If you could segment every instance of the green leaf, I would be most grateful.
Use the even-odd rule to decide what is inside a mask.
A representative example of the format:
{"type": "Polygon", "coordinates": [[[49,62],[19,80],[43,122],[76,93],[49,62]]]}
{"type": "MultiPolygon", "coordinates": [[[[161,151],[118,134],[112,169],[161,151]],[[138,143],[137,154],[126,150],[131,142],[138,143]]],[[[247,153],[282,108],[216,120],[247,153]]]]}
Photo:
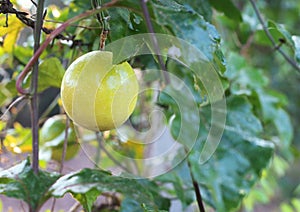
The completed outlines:
{"type": "Polygon", "coordinates": [[[50,194],[56,197],[61,197],[68,192],[72,193],[75,198],[79,198],[77,200],[85,204],[86,210],[90,210],[92,200],[96,198],[96,196],[104,192],[118,192],[122,194],[126,197],[130,198],[136,201],[140,204],[145,203],[151,207],[156,208],[155,200],[152,193],[148,189],[148,188],[142,181],[125,178],[111,175],[110,173],[99,170],[91,169],[85,169],[72,173],[66,175],[57,180],[57,181],[49,190],[50,194]],[[88,198],[91,198],[91,200],[87,201],[88,198]]]}
{"type": "Polygon", "coordinates": [[[142,212],[140,211],[149,212],[167,212],[166,210],[162,210],[154,209],[145,204],[141,204],[134,200],[129,198],[125,198],[122,202],[120,210],[120,212],[142,212]]]}
{"type": "Polygon", "coordinates": [[[210,4],[217,10],[224,13],[228,18],[232,19],[237,22],[242,22],[242,16],[240,10],[233,4],[231,0],[224,0],[220,1],[216,0],[209,0],[210,4]]]}
{"type": "Polygon", "coordinates": [[[143,207],[144,212],[168,212],[165,210],[156,210],[151,208],[144,204],[142,204],[142,209],[143,207]]]}
{"type": "Polygon", "coordinates": [[[228,64],[227,69],[224,75],[231,81],[230,91],[231,89],[232,94],[240,95],[244,94],[245,95],[253,95],[254,91],[266,86],[269,82],[269,80],[264,74],[262,70],[253,68],[254,67],[249,67],[244,57],[234,53],[231,53],[228,58],[228,64]]]}
{"type": "Polygon", "coordinates": [[[39,87],[43,87],[45,88],[50,86],[60,88],[61,82],[64,75],[65,70],[62,65],[58,58],[52,57],[44,60],[39,66],[39,87]]]}
{"type": "Polygon", "coordinates": [[[16,46],[13,53],[16,58],[21,62],[26,65],[32,56],[32,49],[21,46],[16,46]]]}
{"type": "MultiPolygon", "coordinates": [[[[58,58],[54,57],[50,57],[42,61],[40,65],[39,66],[38,87],[38,91],[40,92],[50,87],[55,87],[60,88],[62,79],[64,75],[65,71],[65,70],[62,65],[58,58]]],[[[25,85],[29,87],[29,85],[31,81],[31,73],[26,79],[25,85]]]]}
{"type": "MultiPolygon", "coordinates": [[[[273,21],[269,20],[268,23],[268,28],[270,33],[274,39],[274,40],[278,45],[281,43],[281,39],[283,41],[282,45],[287,45],[290,49],[294,51],[295,47],[294,48],[295,45],[291,35],[285,28],[284,25],[278,24],[273,21]]],[[[264,30],[257,30],[255,33],[255,42],[261,45],[271,46],[273,45],[269,38],[267,36],[264,30]]]]}
{"type": "Polygon", "coordinates": [[[293,127],[289,116],[287,113],[287,112],[280,108],[281,109],[278,109],[274,115],[274,123],[279,135],[279,138],[281,142],[279,146],[281,146],[286,149],[289,148],[290,145],[293,137],[293,127]]]}
{"type": "Polygon", "coordinates": [[[300,195],[300,184],[295,188],[294,192],[296,195],[300,195]]]}
{"type": "Polygon", "coordinates": [[[282,38],[286,41],[284,42],[287,43],[289,47],[294,48],[294,42],[291,35],[282,24],[277,24],[276,22],[269,20],[268,23],[268,27],[270,31],[274,31],[274,33],[277,33],[281,36],[277,39],[282,38]]]}
{"type": "Polygon", "coordinates": [[[0,92],[0,106],[4,105],[6,103],[7,97],[1,90],[0,92]]]}
{"type": "Polygon", "coordinates": [[[130,198],[126,198],[122,201],[121,205],[120,212],[129,212],[127,211],[134,212],[140,212],[142,210],[141,205],[141,204],[134,200],[130,198]]]}
{"type": "Polygon", "coordinates": [[[170,119],[171,129],[171,133],[174,139],[184,145],[189,149],[193,146],[197,138],[199,131],[199,125],[200,121],[199,110],[196,100],[190,87],[194,84],[185,84],[180,80],[172,77],[172,83],[167,86],[160,94],[158,101],[158,105],[166,105],[166,116],[170,119]],[[180,92],[178,92],[178,87],[180,84],[180,92]]]}
{"type": "MultiPolygon", "coordinates": [[[[15,84],[15,80],[9,78],[11,77],[7,76],[3,76],[3,79],[1,79],[2,75],[0,75],[0,106],[7,104],[12,100],[12,98],[16,96],[17,94],[15,84]]],[[[9,75],[8,72],[7,75],[9,75]]],[[[3,71],[5,72],[4,69],[3,71]]]]}
{"type": "Polygon", "coordinates": [[[285,212],[294,212],[293,208],[292,207],[292,206],[287,203],[284,203],[280,205],[280,211],[285,212]]]}
{"type": "Polygon", "coordinates": [[[300,64],[300,36],[292,36],[293,42],[294,40],[295,48],[295,57],[296,61],[300,64]]]}
{"type": "Polygon", "coordinates": [[[32,209],[37,210],[46,200],[50,198],[46,193],[49,187],[58,179],[59,175],[55,173],[48,173],[40,170],[38,174],[35,174],[32,169],[30,163],[28,159],[6,170],[2,170],[0,173],[0,193],[6,195],[6,196],[24,200],[32,209]]]}
{"type": "MultiPolygon", "coordinates": [[[[190,158],[192,165],[192,170],[199,184],[204,185],[206,201],[219,211],[230,211],[238,207],[242,199],[249,191],[256,181],[258,181],[262,170],[268,165],[273,154],[273,145],[271,142],[264,140],[260,137],[263,130],[262,125],[257,117],[252,113],[252,106],[246,98],[240,97],[230,97],[227,101],[228,106],[227,117],[227,121],[222,139],[216,151],[209,161],[201,166],[199,163],[199,149],[195,148],[192,152],[190,158]]],[[[204,111],[205,116],[210,114],[204,111]]],[[[200,139],[199,142],[205,142],[200,139]]]]}
{"type": "MultiPolygon", "coordinates": [[[[116,5],[121,7],[119,8],[111,8],[109,11],[110,20],[109,20],[111,31],[115,33],[110,33],[109,38],[111,42],[131,35],[143,33],[148,33],[148,30],[146,26],[145,20],[143,19],[140,4],[139,2],[130,0],[123,1],[119,1],[116,5]]],[[[169,34],[170,30],[165,26],[160,25],[153,19],[151,19],[154,30],[156,33],[160,33],[169,34]]],[[[153,16],[150,8],[151,17],[153,16]]]]}
{"type": "Polygon", "coordinates": [[[293,206],[294,207],[296,211],[300,211],[300,199],[293,198],[291,201],[293,206]]]}
{"type": "Polygon", "coordinates": [[[260,102],[261,107],[262,111],[262,116],[263,114],[264,121],[273,121],[277,115],[278,110],[284,103],[284,97],[280,93],[273,90],[267,90],[257,89],[256,94],[260,102]]]}
{"type": "Polygon", "coordinates": [[[179,38],[181,38],[190,43],[196,47],[207,57],[209,61],[214,61],[219,71],[224,72],[225,68],[225,62],[224,57],[219,50],[220,37],[217,31],[214,26],[205,21],[203,17],[190,7],[186,5],[182,5],[177,1],[166,1],[154,0],[149,3],[152,7],[154,15],[158,24],[165,26],[171,27],[173,34],[179,38]]]}
{"type": "Polygon", "coordinates": [[[192,7],[193,9],[194,10],[201,15],[208,21],[211,22],[212,14],[212,8],[209,2],[210,1],[204,0],[196,0],[198,1],[190,0],[179,0],[179,2],[187,7],[192,7]]]}
{"type": "Polygon", "coordinates": [[[139,2],[135,0],[121,0],[123,1],[119,1],[114,5],[121,7],[130,8],[134,11],[140,11],[141,9],[140,2],[139,2]]]}
{"type": "Polygon", "coordinates": [[[76,200],[78,200],[85,210],[85,211],[90,212],[92,211],[92,208],[93,204],[101,192],[99,190],[95,189],[92,189],[84,193],[74,193],[73,196],[76,200]]]}
{"type": "Polygon", "coordinates": [[[287,100],[283,95],[273,90],[267,89],[269,83],[269,79],[265,75],[262,70],[251,67],[249,67],[245,59],[239,55],[235,54],[231,54],[228,58],[228,67],[225,76],[231,81],[231,85],[230,90],[232,94],[239,95],[244,95],[251,96],[258,100],[258,104],[252,99],[253,103],[260,106],[259,112],[262,116],[264,123],[273,123],[272,128],[276,127],[277,133],[271,129],[270,132],[266,130],[266,135],[271,133],[273,137],[275,133],[279,138],[280,142],[277,142],[279,146],[286,150],[289,146],[293,135],[293,128],[289,116],[281,107],[286,104],[287,100]]]}

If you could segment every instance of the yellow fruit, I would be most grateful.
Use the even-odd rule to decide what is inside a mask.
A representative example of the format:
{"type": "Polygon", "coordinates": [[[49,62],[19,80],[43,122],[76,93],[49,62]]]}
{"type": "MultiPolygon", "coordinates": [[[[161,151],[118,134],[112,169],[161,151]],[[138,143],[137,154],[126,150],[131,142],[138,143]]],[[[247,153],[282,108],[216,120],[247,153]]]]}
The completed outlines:
{"type": "MultiPolygon", "coordinates": [[[[45,122],[40,131],[40,140],[41,146],[47,149],[51,149],[51,158],[54,160],[60,161],[62,157],[63,147],[65,137],[66,117],[63,115],[57,115],[50,118],[45,122]]],[[[69,128],[68,131],[68,142],[67,151],[65,157],[66,161],[72,158],[77,154],[80,147],[77,141],[75,132],[73,127],[71,123],[69,128]]]]}
{"type": "Polygon", "coordinates": [[[97,131],[101,131],[110,130],[123,124],[129,117],[135,108],[138,92],[138,82],[135,74],[131,66],[126,62],[116,65],[112,65],[112,53],[105,51],[92,51],[77,58],[68,68],[61,83],[61,96],[63,107],[70,118],[77,124],[90,130],[97,131]]]}

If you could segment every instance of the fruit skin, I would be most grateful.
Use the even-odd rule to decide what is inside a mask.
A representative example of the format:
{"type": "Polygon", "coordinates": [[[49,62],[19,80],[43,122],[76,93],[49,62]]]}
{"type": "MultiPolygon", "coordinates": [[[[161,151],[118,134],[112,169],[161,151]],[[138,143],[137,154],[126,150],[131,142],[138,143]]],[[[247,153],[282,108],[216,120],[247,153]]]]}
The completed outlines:
{"type": "Polygon", "coordinates": [[[77,124],[90,130],[97,131],[104,131],[113,129],[123,124],[129,117],[135,108],[138,92],[138,82],[135,74],[130,65],[126,62],[116,65],[112,65],[112,53],[105,51],[92,51],[77,58],[68,68],[63,78],[61,86],[61,96],[63,107],[70,118],[77,124]]]}
{"type": "MultiPolygon", "coordinates": [[[[58,161],[61,161],[63,149],[63,145],[65,136],[66,118],[66,115],[56,115],[46,120],[40,131],[40,142],[41,146],[47,149],[51,149],[51,159],[58,161]]],[[[68,130],[68,144],[67,151],[65,156],[65,160],[69,160],[73,158],[78,152],[80,148],[80,147],[77,141],[76,134],[74,130],[74,128],[72,124],[70,124],[70,128],[68,130]]]]}

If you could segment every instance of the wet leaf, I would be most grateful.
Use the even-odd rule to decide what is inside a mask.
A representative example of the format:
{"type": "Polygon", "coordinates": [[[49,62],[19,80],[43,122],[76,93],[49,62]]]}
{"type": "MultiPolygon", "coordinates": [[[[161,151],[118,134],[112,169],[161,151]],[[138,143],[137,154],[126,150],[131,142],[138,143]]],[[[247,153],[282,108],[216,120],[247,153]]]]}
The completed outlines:
{"type": "Polygon", "coordinates": [[[6,170],[0,170],[0,193],[5,195],[9,197],[12,197],[23,200],[34,210],[36,210],[50,197],[46,195],[48,188],[58,179],[59,175],[55,173],[48,173],[43,171],[39,171],[39,173],[35,174],[32,169],[30,164],[29,159],[27,159],[16,165],[6,170]]]}
{"type": "MultiPolygon", "coordinates": [[[[172,31],[174,35],[185,40],[195,46],[204,53],[208,60],[213,61],[214,56],[216,51],[219,47],[220,37],[214,26],[205,21],[203,17],[196,12],[193,8],[182,5],[175,1],[162,1],[156,0],[151,2],[152,6],[156,19],[159,24],[164,25],[172,26],[172,31]]],[[[222,60],[220,64],[225,64],[222,60]]],[[[220,67],[223,72],[224,68],[220,67]]],[[[223,60],[223,56],[221,59],[223,60]]],[[[218,60],[221,58],[217,58],[218,60]]]]}
{"type": "Polygon", "coordinates": [[[261,123],[257,117],[253,114],[251,104],[246,98],[240,97],[232,97],[227,100],[228,108],[227,121],[222,139],[216,151],[209,161],[202,165],[199,164],[199,149],[195,148],[190,157],[192,164],[192,169],[199,184],[203,186],[207,193],[207,197],[206,201],[211,203],[211,205],[219,211],[230,211],[238,207],[242,199],[248,193],[255,182],[259,180],[261,172],[269,164],[273,154],[273,143],[260,137],[263,130],[261,123]]]}
{"type": "Polygon", "coordinates": [[[147,184],[143,183],[143,181],[135,180],[111,175],[110,173],[99,170],[91,169],[83,169],[83,170],[71,173],[64,176],[59,179],[49,190],[52,196],[58,197],[62,197],[65,193],[69,192],[73,194],[75,198],[79,198],[78,200],[84,203],[85,207],[89,208],[92,202],[83,199],[91,198],[92,201],[97,196],[103,192],[118,192],[131,199],[141,204],[143,203],[152,207],[156,208],[155,199],[152,193],[148,188],[147,184]]]}

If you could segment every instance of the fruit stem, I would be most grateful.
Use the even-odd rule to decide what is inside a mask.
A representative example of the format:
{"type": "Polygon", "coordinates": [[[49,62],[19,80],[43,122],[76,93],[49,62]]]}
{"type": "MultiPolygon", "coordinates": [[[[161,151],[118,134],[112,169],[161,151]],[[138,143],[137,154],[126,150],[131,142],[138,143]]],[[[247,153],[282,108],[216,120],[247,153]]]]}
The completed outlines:
{"type": "MultiPolygon", "coordinates": [[[[109,17],[105,17],[104,10],[100,11],[102,12],[96,14],[97,19],[102,29],[100,36],[100,43],[99,48],[100,50],[104,50],[105,46],[105,42],[107,38],[108,34],[110,30],[110,28],[108,20],[109,17]]],[[[94,9],[102,6],[102,0],[90,0],[92,1],[92,5],[94,9]]]]}

